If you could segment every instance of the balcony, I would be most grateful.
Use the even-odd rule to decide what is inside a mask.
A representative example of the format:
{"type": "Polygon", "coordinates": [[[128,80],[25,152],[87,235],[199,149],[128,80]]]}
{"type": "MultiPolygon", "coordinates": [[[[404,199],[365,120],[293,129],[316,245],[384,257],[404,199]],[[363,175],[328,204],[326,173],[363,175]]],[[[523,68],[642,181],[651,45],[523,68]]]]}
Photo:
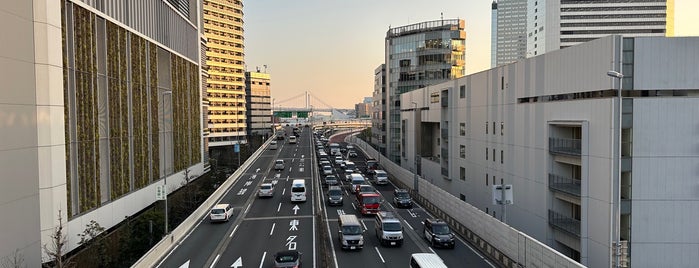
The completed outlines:
{"type": "Polygon", "coordinates": [[[555,138],[549,138],[549,152],[556,154],[560,154],[576,156],[581,156],[581,140],[577,139],[555,138]]]}
{"type": "Polygon", "coordinates": [[[557,229],[565,232],[575,236],[579,238],[580,236],[580,221],[563,215],[553,211],[549,209],[548,218],[549,225],[550,225],[557,229]]]}
{"type": "Polygon", "coordinates": [[[549,188],[553,190],[558,191],[569,194],[579,197],[581,196],[581,181],[576,179],[568,178],[549,173],[549,188]]]}

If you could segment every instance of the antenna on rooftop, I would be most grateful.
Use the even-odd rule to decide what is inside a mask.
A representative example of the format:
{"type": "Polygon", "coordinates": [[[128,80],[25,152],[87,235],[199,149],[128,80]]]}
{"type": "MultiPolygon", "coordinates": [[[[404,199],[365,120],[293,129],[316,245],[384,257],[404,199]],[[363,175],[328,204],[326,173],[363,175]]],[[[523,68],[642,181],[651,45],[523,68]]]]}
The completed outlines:
{"type": "Polygon", "coordinates": [[[258,66],[256,66],[256,72],[260,73],[258,72],[260,72],[260,67],[258,66]]]}
{"type": "Polygon", "coordinates": [[[440,12],[440,15],[442,21],[443,19],[443,12],[440,12]]]}
{"type": "Polygon", "coordinates": [[[262,66],[264,66],[264,73],[267,73],[267,67],[268,67],[266,64],[262,66]]]}

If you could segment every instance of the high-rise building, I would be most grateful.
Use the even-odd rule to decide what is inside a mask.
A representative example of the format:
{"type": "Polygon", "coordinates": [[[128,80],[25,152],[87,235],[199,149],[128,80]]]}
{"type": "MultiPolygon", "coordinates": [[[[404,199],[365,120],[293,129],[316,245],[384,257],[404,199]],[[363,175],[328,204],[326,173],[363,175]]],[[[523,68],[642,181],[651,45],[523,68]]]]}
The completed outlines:
{"type": "Polygon", "coordinates": [[[616,35],[606,37],[403,94],[401,103],[415,103],[418,110],[402,109],[401,120],[408,127],[403,137],[410,146],[405,148],[407,159],[402,165],[408,169],[417,169],[423,178],[453,195],[589,267],[687,267],[699,263],[699,254],[695,254],[699,235],[693,222],[699,222],[697,184],[699,105],[699,64],[699,37],[623,37],[616,35]],[[493,186],[503,184],[511,186],[514,203],[504,206],[494,204],[493,186]]]}
{"type": "Polygon", "coordinates": [[[411,104],[400,104],[400,95],[413,90],[457,78],[465,75],[465,42],[466,36],[464,20],[456,19],[449,19],[423,22],[389,29],[385,39],[385,52],[387,95],[387,103],[385,112],[387,124],[387,157],[398,164],[401,160],[400,149],[401,134],[400,113],[401,108],[409,108],[411,104]]]}
{"type": "Polygon", "coordinates": [[[251,72],[249,71],[245,73],[246,93],[246,106],[247,128],[249,136],[267,136],[272,134],[271,88],[271,77],[269,73],[264,73],[257,71],[259,72],[251,72]]]}
{"type": "Polygon", "coordinates": [[[372,96],[373,103],[372,108],[372,114],[371,118],[372,122],[371,135],[371,143],[377,146],[378,150],[381,154],[386,154],[386,123],[387,118],[385,117],[387,108],[386,103],[387,98],[386,83],[385,64],[382,64],[376,68],[374,72],[374,88],[372,96]]]}
{"type": "Polygon", "coordinates": [[[355,114],[356,118],[370,118],[371,114],[371,103],[361,102],[356,104],[355,105],[355,114]]]}
{"type": "Polygon", "coordinates": [[[623,1],[605,0],[584,1],[566,0],[529,0],[527,10],[527,53],[529,57],[555,50],[568,47],[609,35],[618,34],[629,37],[636,36],[672,36],[674,29],[674,0],[627,0],[623,1]]]}
{"type": "Polygon", "coordinates": [[[491,5],[491,68],[493,68],[497,66],[497,19],[498,18],[497,13],[497,2],[494,0],[491,5]]]}
{"type": "Polygon", "coordinates": [[[527,15],[527,0],[500,0],[497,2],[493,2],[491,10],[491,18],[492,22],[491,31],[491,55],[491,61],[494,61],[493,67],[509,63],[526,58],[527,39],[526,37],[527,15]]]}
{"type": "Polygon", "coordinates": [[[211,147],[226,146],[246,143],[245,80],[244,65],[243,4],[241,0],[203,0],[203,25],[207,42],[207,52],[206,50],[208,73],[207,83],[208,113],[208,125],[209,129],[208,144],[211,147]]]}
{"type": "Polygon", "coordinates": [[[0,168],[3,172],[3,184],[0,188],[0,259],[4,260],[18,251],[27,267],[41,267],[43,261],[49,260],[41,246],[49,244],[60,217],[67,240],[65,252],[78,248],[78,236],[92,219],[107,230],[156,202],[155,189],[167,180],[167,189],[170,193],[183,185],[185,170],[200,175],[204,170],[203,159],[200,72],[200,8],[184,0],[145,0],[67,1],[13,1],[0,6],[0,32],[13,38],[4,38],[0,56],[0,79],[5,83],[0,92],[0,168]]]}

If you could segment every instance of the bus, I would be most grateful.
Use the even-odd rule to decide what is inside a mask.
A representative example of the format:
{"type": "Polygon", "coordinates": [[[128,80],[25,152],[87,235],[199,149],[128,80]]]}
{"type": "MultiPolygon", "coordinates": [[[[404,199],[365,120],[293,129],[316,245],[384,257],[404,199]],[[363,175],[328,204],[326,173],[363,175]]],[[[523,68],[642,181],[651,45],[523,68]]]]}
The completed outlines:
{"type": "Polygon", "coordinates": [[[330,151],[330,155],[336,156],[337,155],[341,155],[340,144],[336,143],[330,143],[329,145],[330,151]]]}

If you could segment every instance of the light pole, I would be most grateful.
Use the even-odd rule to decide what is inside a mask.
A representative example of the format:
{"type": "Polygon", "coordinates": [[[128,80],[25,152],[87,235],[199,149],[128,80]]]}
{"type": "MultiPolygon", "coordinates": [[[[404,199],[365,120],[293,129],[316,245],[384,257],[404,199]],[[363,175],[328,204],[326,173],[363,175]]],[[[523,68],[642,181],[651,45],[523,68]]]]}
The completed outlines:
{"type": "Polygon", "coordinates": [[[615,258],[615,267],[620,267],[620,257],[621,253],[620,236],[620,198],[621,168],[622,124],[622,111],[622,96],[621,92],[622,88],[624,75],[619,72],[613,70],[609,70],[606,75],[619,80],[619,85],[617,91],[617,108],[614,115],[616,123],[615,126],[614,133],[617,144],[614,155],[617,168],[615,176],[612,179],[612,193],[613,211],[614,215],[612,215],[613,229],[613,234],[615,258]]]}
{"type": "MultiPolygon", "coordinates": [[[[165,95],[170,95],[172,98],[172,90],[167,90],[162,92],[162,108],[163,114],[162,112],[163,118],[163,142],[164,172],[163,170],[164,177],[163,181],[164,183],[164,187],[165,197],[164,202],[165,210],[164,217],[165,217],[164,221],[165,227],[164,226],[166,236],[169,232],[168,223],[168,199],[167,176],[168,178],[167,169],[167,160],[168,162],[167,155],[168,155],[167,148],[167,139],[168,141],[167,129],[165,129],[165,117],[166,119],[165,112],[165,95]]],[[[172,110],[171,106],[169,110],[172,110]]],[[[170,105],[172,102],[170,100],[170,105]]]]}

